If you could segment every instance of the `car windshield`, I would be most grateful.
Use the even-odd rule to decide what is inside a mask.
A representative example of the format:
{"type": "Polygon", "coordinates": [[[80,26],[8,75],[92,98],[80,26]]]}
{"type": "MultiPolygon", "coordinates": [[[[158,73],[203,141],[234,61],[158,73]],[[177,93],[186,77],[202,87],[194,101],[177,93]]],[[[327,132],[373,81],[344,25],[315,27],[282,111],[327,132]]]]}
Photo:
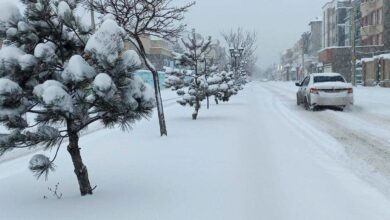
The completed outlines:
{"type": "Polygon", "coordinates": [[[314,78],[314,83],[333,82],[345,82],[344,78],[341,76],[317,76],[315,77],[314,78]]]}

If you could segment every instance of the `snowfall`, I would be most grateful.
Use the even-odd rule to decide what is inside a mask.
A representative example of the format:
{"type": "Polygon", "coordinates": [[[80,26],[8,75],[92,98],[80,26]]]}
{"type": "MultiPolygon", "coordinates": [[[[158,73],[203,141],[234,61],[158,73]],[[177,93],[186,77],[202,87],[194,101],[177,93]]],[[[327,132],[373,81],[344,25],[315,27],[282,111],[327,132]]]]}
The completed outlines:
{"type": "MultiPolygon", "coordinates": [[[[165,90],[163,94],[169,137],[159,137],[157,117],[137,123],[131,133],[124,133],[119,129],[105,130],[98,124],[93,125],[81,138],[82,156],[88,168],[91,182],[97,187],[92,196],[80,197],[71,160],[64,143],[56,162],[56,171],[50,174],[48,180],[36,180],[27,167],[29,160],[35,152],[15,151],[4,156],[0,162],[0,220],[80,219],[85,220],[115,219],[122,220],[152,220],[260,220],[314,220],[379,220],[390,219],[390,106],[390,89],[360,87],[355,89],[355,105],[342,112],[330,110],[309,112],[296,105],[295,94],[297,89],[292,83],[278,82],[253,82],[229,103],[213,104],[209,110],[202,108],[197,122],[191,120],[192,109],[179,106],[176,102],[174,94],[165,90]],[[62,199],[57,199],[47,188],[57,185],[62,199]]],[[[54,152],[42,152],[53,156],[54,152]]]]}

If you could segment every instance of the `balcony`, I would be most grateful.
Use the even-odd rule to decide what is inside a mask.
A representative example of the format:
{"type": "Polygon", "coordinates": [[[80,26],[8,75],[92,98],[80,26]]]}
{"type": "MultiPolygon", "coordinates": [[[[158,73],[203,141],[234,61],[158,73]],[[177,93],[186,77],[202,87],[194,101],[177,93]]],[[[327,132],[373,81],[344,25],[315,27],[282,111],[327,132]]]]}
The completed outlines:
{"type": "Polygon", "coordinates": [[[383,7],[383,0],[370,0],[367,2],[365,2],[361,4],[361,9],[362,17],[364,17],[370,14],[376,10],[377,10],[383,7]]]}
{"type": "Polygon", "coordinates": [[[383,33],[384,29],[384,26],[382,25],[368,25],[370,26],[365,26],[361,28],[361,35],[362,37],[366,37],[381,34],[379,33],[383,33]]]}

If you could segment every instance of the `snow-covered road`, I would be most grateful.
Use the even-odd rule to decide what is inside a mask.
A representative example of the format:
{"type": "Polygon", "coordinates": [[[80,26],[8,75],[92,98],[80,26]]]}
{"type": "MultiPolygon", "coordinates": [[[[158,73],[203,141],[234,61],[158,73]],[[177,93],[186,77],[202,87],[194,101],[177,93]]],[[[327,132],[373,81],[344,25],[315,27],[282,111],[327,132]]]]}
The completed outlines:
{"type": "Polygon", "coordinates": [[[328,134],[339,142],[341,148],[345,153],[346,158],[340,158],[354,169],[355,173],[364,178],[388,196],[390,198],[390,138],[389,134],[390,128],[390,103],[386,100],[390,100],[390,90],[382,88],[369,88],[361,87],[355,88],[355,105],[347,109],[343,112],[329,110],[317,112],[307,112],[300,107],[296,106],[296,93],[297,88],[291,83],[270,82],[260,85],[280,100],[290,111],[295,113],[300,119],[310,124],[316,129],[328,134]]]}
{"type": "MultiPolygon", "coordinates": [[[[357,105],[346,112],[323,111],[319,112],[307,112],[295,105],[295,88],[285,83],[254,83],[249,84],[247,89],[229,103],[211,106],[211,110],[202,109],[198,121],[191,121],[191,109],[170,105],[166,110],[170,136],[166,138],[159,138],[156,118],[139,123],[129,135],[118,130],[100,131],[86,136],[81,140],[85,162],[89,169],[91,181],[99,186],[94,196],[79,198],[70,158],[63,148],[57,162],[57,171],[50,176],[48,182],[36,181],[26,168],[28,156],[0,164],[0,219],[14,220],[19,219],[75,219],[92,220],[109,219],[214,220],[218,219],[231,220],[298,220],[312,219],[337,220],[379,220],[390,219],[390,203],[385,190],[389,163],[386,159],[385,131],[390,125],[390,108],[374,109],[368,108],[370,103],[382,102],[369,97],[364,89],[357,91],[357,105]],[[61,200],[52,198],[46,188],[60,182],[60,190],[64,195],[61,200]],[[41,199],[48,194],[49,199],[41,199]]],[[[378,95],[386,96],[385,92],[378,92],[378,95]]]]}

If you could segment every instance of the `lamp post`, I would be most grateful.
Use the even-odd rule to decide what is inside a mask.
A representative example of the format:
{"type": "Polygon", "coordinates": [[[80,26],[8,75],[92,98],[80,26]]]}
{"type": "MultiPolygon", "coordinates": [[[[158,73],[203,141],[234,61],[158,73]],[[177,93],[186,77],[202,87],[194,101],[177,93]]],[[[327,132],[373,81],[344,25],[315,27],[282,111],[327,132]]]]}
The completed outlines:
{"type": "Polygon", "coordinates": [[[234,59],[234,71],[235,79],[237,79],[237,62],[238,58],[241,58],[243,54],[244,50],[244,48],[243,47],[239,47],[237,48],[231,48],[229,49],[231,57],[234,59]]]}

